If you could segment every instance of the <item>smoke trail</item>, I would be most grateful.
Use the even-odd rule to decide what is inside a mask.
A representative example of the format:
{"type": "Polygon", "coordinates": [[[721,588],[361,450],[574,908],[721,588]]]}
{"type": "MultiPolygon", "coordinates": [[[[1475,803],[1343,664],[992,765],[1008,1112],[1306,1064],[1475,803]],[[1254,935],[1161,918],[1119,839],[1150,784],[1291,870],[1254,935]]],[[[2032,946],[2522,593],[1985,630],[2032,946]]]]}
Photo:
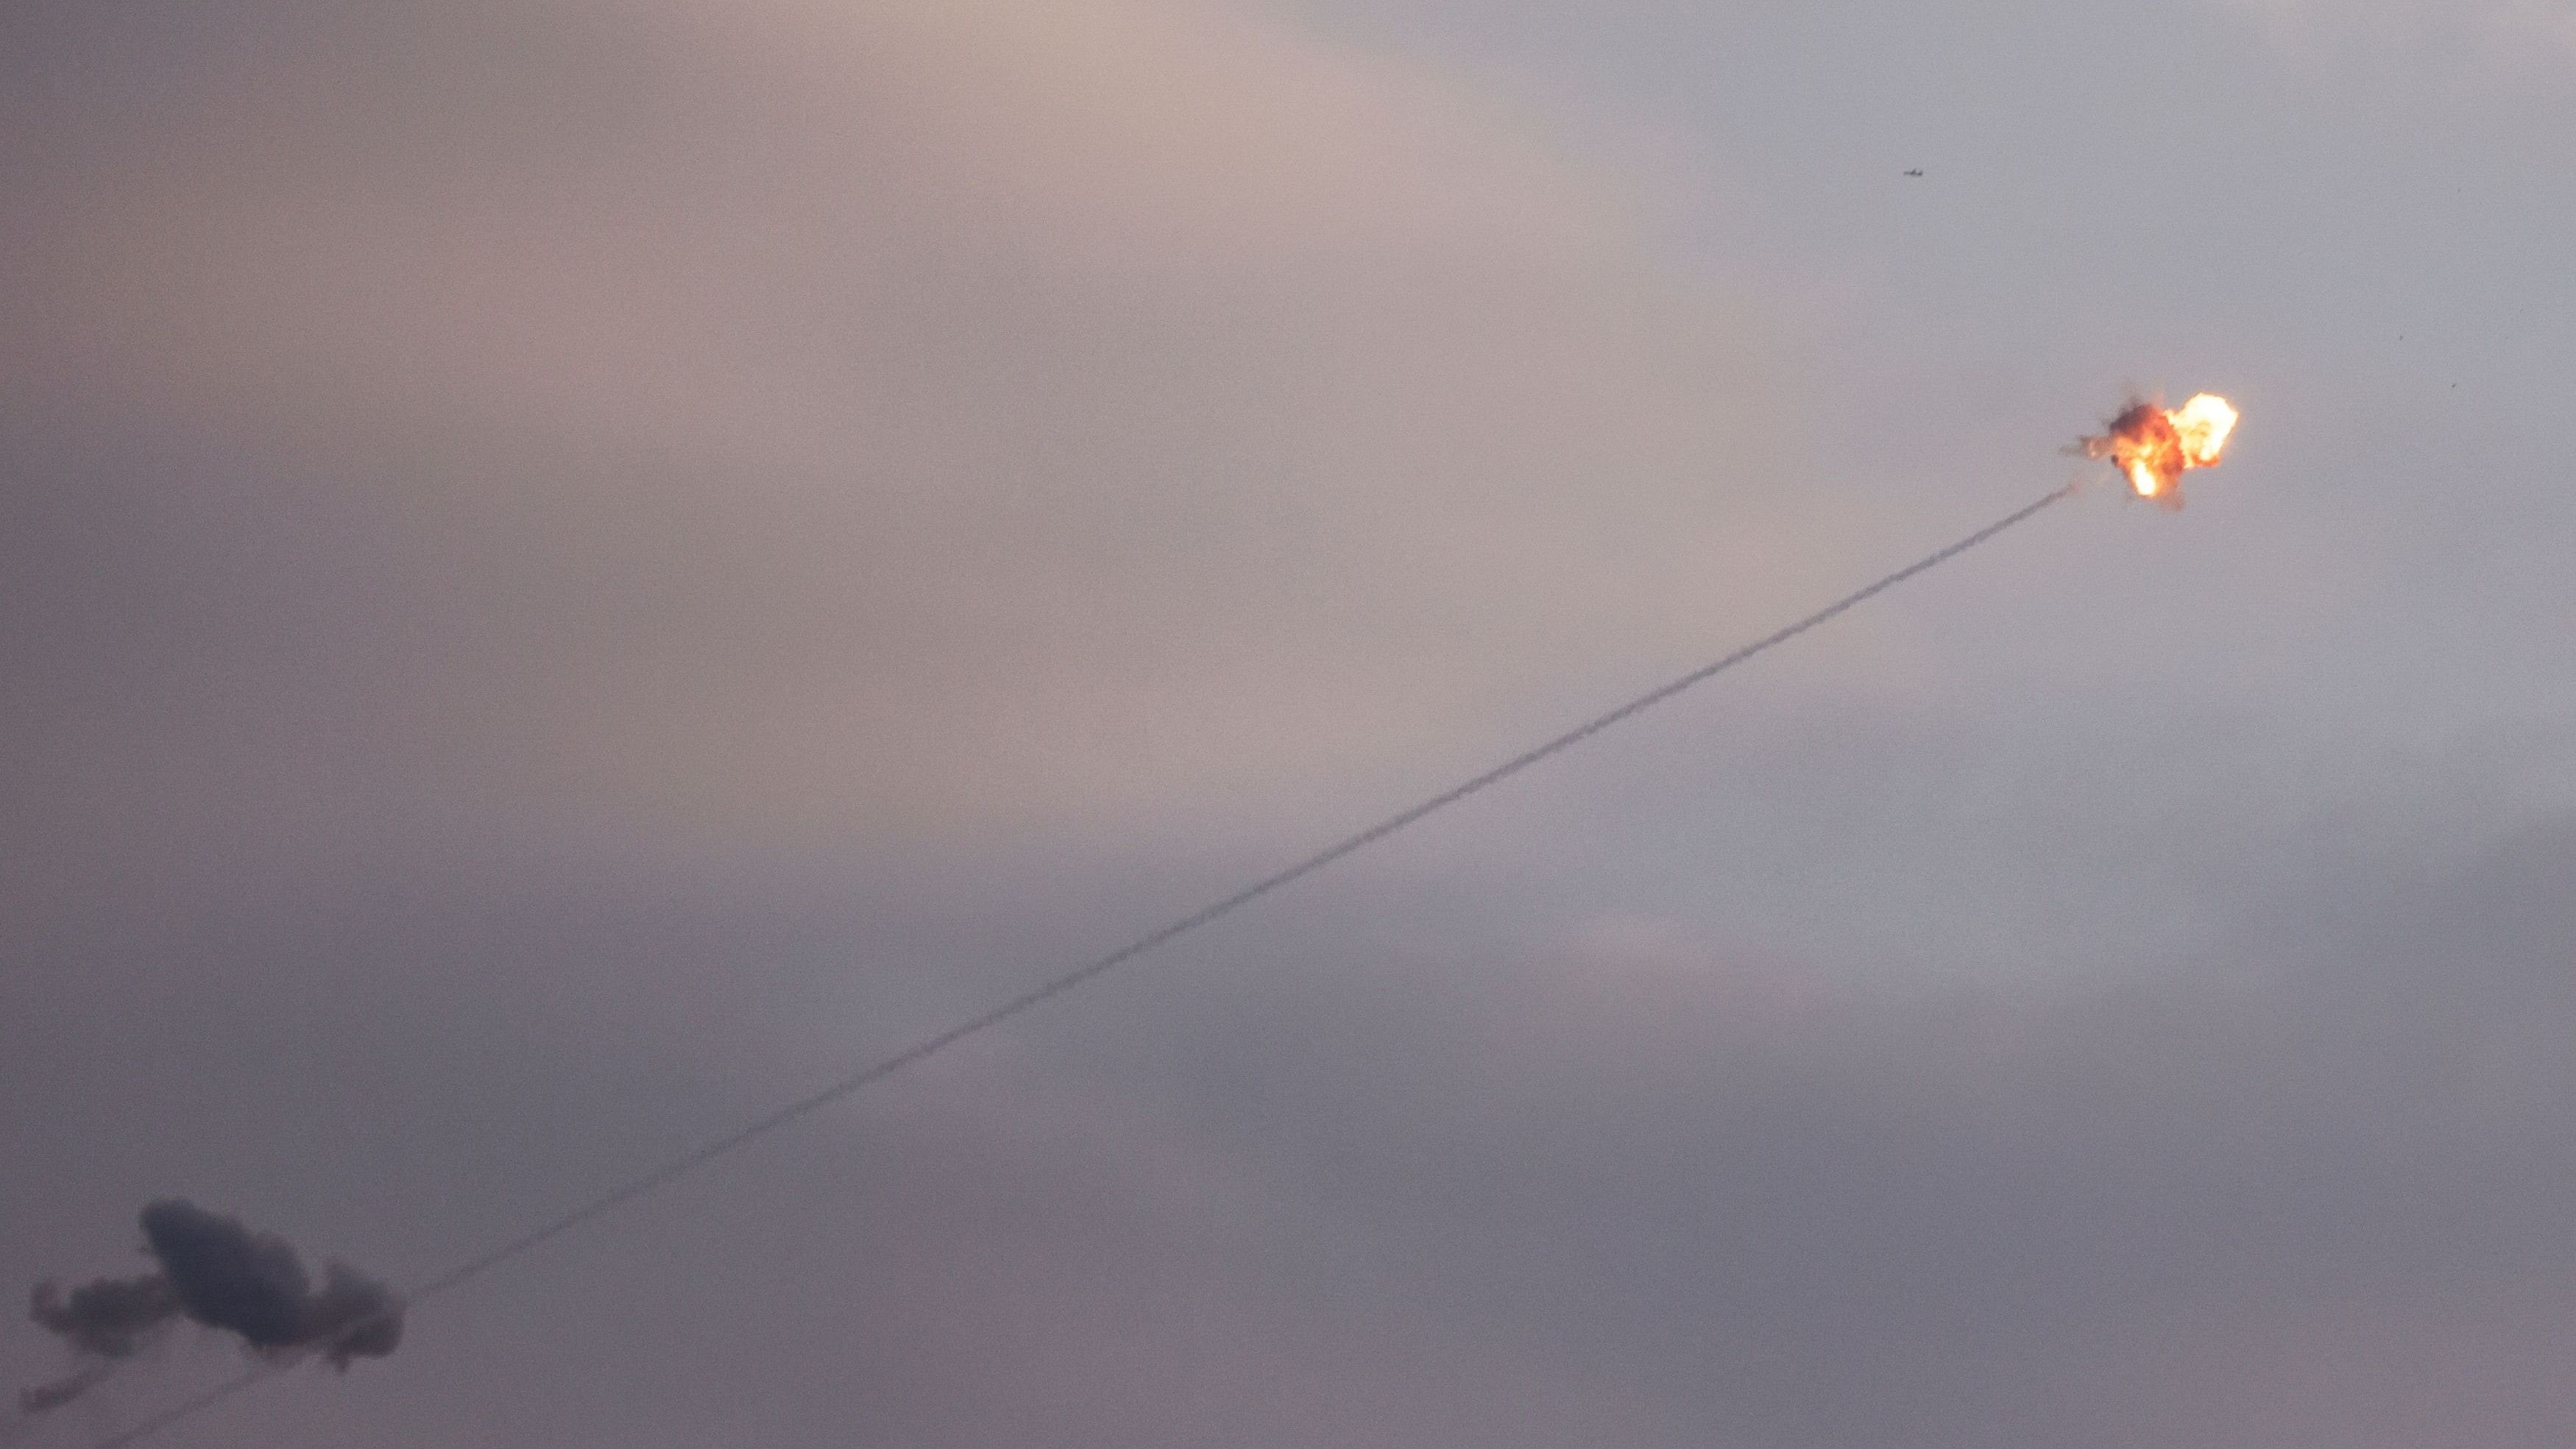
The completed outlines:
{"type": "Polygon", "coordinates": [[[295,1248],[278,1236],[253,1231],[234,1218],[205,1210],[182,1198],[151,1202],[139,1215],[145,1246],[158,1268],[137,1277],[98,1279],[66,1292],[52,1282],[39,1283],[31,1293],[30,1317],[85,1360],[66,1377],[20,1390],[17,1401],[23,1414],[40,1414],[69,1402],[104,1380],[116,1365],[146,1351],[179,1317],[239,1336],[247,1347],[278,1363],[315,1351],[342,1370],[356,1357],[383,1357],[399,1346],[403,1305],[388,1287],[342,1263],[329,1263],[317,1293],[295,1248]]]}
{"type": "Polygon", "coordinates": [[[20,1413],[33,1417],[70,1402],[105,1380],[113,1366],[110,1362],[87,1364],[60,1379],[22,1389],[17,1396],[20,1413]]]}
{"type": "MultiPolygon", "coordinates": [[[[2070,483],[1794,622],[1513,757],[1096,960],[1066,971],[975,1017],[884,1058],[589,1201],[434,1278],[409,1294],[411,1304],[441,1295],[852,1094],[993,1026],[999,1025],[1335,863],[1817,627],[1999,535],[2076,493],[2070,483]]],[[[93,1445],[93,1449],[126,1449],[248,1389],[267,1375],[264,1365],[209,1388],[93,1445]]]]}

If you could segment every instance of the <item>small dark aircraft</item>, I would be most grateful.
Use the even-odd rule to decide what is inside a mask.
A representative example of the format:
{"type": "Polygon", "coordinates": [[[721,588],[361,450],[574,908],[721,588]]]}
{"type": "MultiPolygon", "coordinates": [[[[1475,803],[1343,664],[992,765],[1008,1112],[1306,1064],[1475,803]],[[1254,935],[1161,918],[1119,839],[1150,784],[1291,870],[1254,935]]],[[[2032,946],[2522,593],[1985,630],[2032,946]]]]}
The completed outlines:
{"type": "Polygon", "coordinates": [[[1919,168],[1905,170],[1902,174],[1908,177],[1920,178],[1924,176],[1924,171],[1919,168]]]}

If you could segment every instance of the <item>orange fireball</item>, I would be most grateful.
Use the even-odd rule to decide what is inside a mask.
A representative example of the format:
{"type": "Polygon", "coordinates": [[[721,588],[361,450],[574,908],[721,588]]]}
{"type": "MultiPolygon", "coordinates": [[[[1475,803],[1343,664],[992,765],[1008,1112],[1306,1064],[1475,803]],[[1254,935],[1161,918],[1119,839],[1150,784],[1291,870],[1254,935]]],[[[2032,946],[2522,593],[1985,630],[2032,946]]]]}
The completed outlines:
{"type": "Polygon", "coordinates": [[[2169,411],[2154,403],[2137,402],[2111,421],[2106,435],[2081,440],[2084,456],[2111,459],[2128,479],[2136,493],[2172,510],[2183,506],[2180,477],[2185,470],[2216,466],[2239,415],[2223,398],[2205,392],[2193,397],[2179,409],[2169,411]]]}

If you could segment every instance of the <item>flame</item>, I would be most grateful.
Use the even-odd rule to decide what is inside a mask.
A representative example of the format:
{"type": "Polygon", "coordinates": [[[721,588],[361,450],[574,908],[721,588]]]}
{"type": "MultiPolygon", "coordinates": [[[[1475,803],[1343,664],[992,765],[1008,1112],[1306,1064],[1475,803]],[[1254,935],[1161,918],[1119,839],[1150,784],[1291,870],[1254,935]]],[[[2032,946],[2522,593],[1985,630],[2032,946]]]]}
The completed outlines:
{"type": "Polygon", "coordinates": [[[2238,418],[2238,412],[2223,398],[2205,393],[2192,397],[2180,409],[2169,411],[2154,403],[2135,403],[2110,422],[2107,435],[2082,439],[2084,455],[2112,460],[2128,479],[2138,496],[2155,500],[2169,509],[2181,508],[2180,475],[2187,470],[2216,466],[2238,418]]]}
{"type": "Polygon", "coordinates": [[[2219,462],[2225,445],[2238,419],[2238,413],[2227,401],[2213,394],[2203,393],[2194,396],[2180,409],[2167,416],[2179,436],[2186,468],[2212,467],[2219,462]]]}

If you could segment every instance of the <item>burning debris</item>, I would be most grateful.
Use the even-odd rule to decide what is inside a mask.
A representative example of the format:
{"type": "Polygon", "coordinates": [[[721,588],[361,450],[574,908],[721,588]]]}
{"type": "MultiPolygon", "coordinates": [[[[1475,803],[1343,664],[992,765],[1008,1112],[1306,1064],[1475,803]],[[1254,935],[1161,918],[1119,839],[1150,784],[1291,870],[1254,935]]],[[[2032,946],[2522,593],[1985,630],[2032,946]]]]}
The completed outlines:
{"type": "Polygon", "coordinates": [[[2216,466],[2239,415],[2225,399],[2204,392],[2193,397],[2179,409],[2169,411],[2152,402],[2135,402],[2109,423],[2106,435],[2081,439],[2078,448],[2085,457],[2110,459],[2121,470],[2138,496],[2154,500],[2167,509],[2178,510],[2184,505],[2179,479],[2186,470],[2216,466]]]}
{"type": "Polygon", "coordinates": [[[20,1391],[20,1410],[33,1415],[66,1403],[103,1379],[112,1365],[143,1352],[178,1317],[237,1334],[255,1352],[282,1360],[315,1351],[344,1371],[355,1357],[385,1357],[400,1344],[402,1303],[388,1287],[342,1263],[329,1263],[317,1293],[296,1250],[280,1237],[254,1232],[237,1220],[176,1198],[154,1201],[139,1214],[146,1247],[157,1270],[127,1279],[100,1279],[65,1292],[52,1282],[38,1284],[31,1297],[31,1317],[88,1361],[66,1378],[20,1391]]]}

